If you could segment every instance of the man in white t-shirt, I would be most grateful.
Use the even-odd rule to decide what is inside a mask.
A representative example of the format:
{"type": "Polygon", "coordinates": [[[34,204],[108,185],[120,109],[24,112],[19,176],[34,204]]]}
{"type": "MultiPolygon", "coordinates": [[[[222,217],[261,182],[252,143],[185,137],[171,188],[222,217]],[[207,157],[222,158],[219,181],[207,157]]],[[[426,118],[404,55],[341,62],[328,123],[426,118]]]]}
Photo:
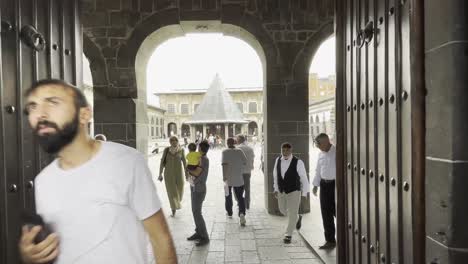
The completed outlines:
{"type": "Polygon", "coordinates": [[[225,208],[228,216],[232,217],[233,212],[232,189],[233,189],[238,204],[239,210],[239,219],[241,227],[246,225],[245,212],[244,189],[243,170],[247,163],[247,160],[243,151],[235,147],[235,142],[234,138],[228,138],[226,143],[227,143],[228,148],[222,151],[223,180],[228,187],[228,194],[225,198],[225,208]]]}
{"type": "Polygon", "coordinates": [[[46,152],[56,154],[57,158],[35,178],[35,193],[37,213],[41,215],[54,232],[40,243],[33,243],[42,226],[36,226],[32,228],[23,227],[19,248],[23,263],[88,264],[112,263],[117,264],[129,264],[166,263],[178,263],[173,243],[149,169],[143,155],[133,149],[120,144],[93,140],[89,137],[87,126],[93,114],[85,98],[79,89],[60,80],[42,80],[33,85],[26,93],[26,113],[37,140],[46,152]]]}

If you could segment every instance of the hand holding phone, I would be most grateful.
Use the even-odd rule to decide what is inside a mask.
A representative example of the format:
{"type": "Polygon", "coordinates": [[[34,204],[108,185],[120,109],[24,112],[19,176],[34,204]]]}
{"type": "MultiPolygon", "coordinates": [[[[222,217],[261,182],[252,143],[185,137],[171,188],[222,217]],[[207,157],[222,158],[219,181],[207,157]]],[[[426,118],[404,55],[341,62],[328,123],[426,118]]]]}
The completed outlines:
{"type": "Polygon", "coordinates": [[[58,257],[59,242],[57,234],[53,233],[49,225],[47,225],[39,215],[31,213],[23,213],[22,216],[23,223],[22,234],[19,244],[19,249],[23,262],[29,264],[42,263],[51,264],[58,257]]]}
{"type": "Polygon", "coordinates": [[[52,232],[50,226],[45,223],[40,215],[33,213],[27,212],[23,212],[22,215],[23,226],[25,226],[30,230],[35,226],[41,226],[41,229],[34,239],[33,243],[38,244],[47,238],[52,232]]]}

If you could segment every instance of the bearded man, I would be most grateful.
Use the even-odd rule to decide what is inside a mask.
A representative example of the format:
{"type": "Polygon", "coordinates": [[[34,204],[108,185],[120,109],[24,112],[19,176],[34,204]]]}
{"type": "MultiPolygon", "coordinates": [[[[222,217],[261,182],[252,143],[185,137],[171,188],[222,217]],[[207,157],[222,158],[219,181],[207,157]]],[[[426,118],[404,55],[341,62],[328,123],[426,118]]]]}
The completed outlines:
{"type": "Polygon", "coordinates": [[[35,238],[43,227],[37,226],[30,228],[24,225],[19,245],[20,254],[24,263],[50,263],[63,264],[73,263],[77,264],[112,263],[116,264],[141,263],[176,263],[177,259],[173,243],[149,169],[143,155],[132,148],[116,143],[93,140],[88,133],[88,124],[93,114],[82,92],[77,88],[61,80],[49,79],[36,82],[25,94],[25,112],[39,144],[47,152],[55,155],[56,159],[35,177],[35,188],[36,210],[52,228],[56,232],[51,234],[44,240],[36,244],[35,238]]]}

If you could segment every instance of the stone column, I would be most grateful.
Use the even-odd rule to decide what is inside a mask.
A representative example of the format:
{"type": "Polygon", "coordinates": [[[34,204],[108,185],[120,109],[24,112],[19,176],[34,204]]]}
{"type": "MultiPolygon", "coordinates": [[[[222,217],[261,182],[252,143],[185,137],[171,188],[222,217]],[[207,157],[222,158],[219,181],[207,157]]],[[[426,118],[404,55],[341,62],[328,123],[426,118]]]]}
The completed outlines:
{"type": "MultiPolygon", "coordinates": [[[[419,97],[426,110],[425,119],[421,125],[425,130],[425,135],[416,140],[425,152],[425,170],[422,174],[419,181],[413,183],[413,187],[418,184],[423,187],[423,191],[414,194],[418,202],[425,200],[425,231],[420,229],[421,237],[426,237],[426,263],[468,263],[468,229],[467,225],[468,215],[467,191],[468,181],[467,173],[468,169],[468,124],[466,120],[468,113],[468,90],[466,86],[468,82],[468,59],[468,26],[466,22],[466,11],[466,0],[449,0],[443,6],[438,2],[424,1],[425,30],[426,36],[424,45],[420,48],[425,48],[424,52],[415,52],[425,63],[425,87],[422,79],[419,97]]],[[[410,95],[411,103],[415,102],[414,95],[410,95]]]]}
{"type": "Polygon", "coordinates": [[[148,125],[146,111],[146,104],[145,104],[139,100],[135,100],[131,98],[116,98],[96,99],[95,97],[94,104],[94,125],[95,133],[101,133],[105,135],[109,141],[118,142],[137,149],[143,153],[147,153],[148,125]]]}
{"type": "Polygon", "coordinates": [[[206,124],[203,124],[202,139],[202,140],[206,138],[206,124]]]}
{"type": "Polygon", "coordinates": [[[225,139],[224,137],[225,143],[228,137],[228,131],[229,127],[227,126],[230,125],[226,123],[225,125],[224,123],[225,127],[225,131],[224,129],[225,133],[225,139]]]}
{"type": "Polygon", "coordinates": [[[195,141],[195,135],[196,137],[195,132],[196,134],[195,129],[194,125],[190,125],[190,141],[193,142],[195,141]]]}
{"type": "Polygon", "coordinates": [[[236,130],[235,131],[236,127],[236,124],[233,124],[233,129],[232,127],[233,131],[232,129],[233,133],[233,137],[235,137],[236,133],[235,134],[236,130]]]}
{"type": "MultiPolygon", "coordinates": [[[[280,81],[268,85],[265,105],[266,113],[264,122],[265,126],[265,145],[264,149],[265,183],[265,197],[266,207],[270,214],[280,214],[277,201],[273,192],[273,181],[272,174],[275,158],[280,155],[280,145],[284,142],[290,142],[293,147],[293,154],[300,158],[304,162],[307,172],[309,172],[309,140],[308,117],[308,84],[306,79],[302,82],[290,82],[285,84],[280,81]],[[289,111],[283,111],[286,107],[289,111]]],[[[310,195],[306,198],[302,198],[300,211],[305,213],[310,212],[310,195]]]]}

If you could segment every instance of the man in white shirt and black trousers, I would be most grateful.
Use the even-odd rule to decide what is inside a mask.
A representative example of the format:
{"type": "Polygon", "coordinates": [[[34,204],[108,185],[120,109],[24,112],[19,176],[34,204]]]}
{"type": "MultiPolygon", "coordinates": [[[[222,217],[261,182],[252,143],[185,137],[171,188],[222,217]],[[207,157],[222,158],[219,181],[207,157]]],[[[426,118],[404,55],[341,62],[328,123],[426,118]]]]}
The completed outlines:
{"type": "Polygon", "coordinates": [[[324,133],[320,133],[315,139],[315,144],[321,151],[318,157],[316,169],[316,174],[313,181],[313,194],[317,197],[317,190],[320,186],[320,201],[322,217],[326,242],[326,243],[318,248],[323,249],[330,249],[336,246],[334,217],[336,217],[335,202],[335,190],[336,168],[336,149],[330,142],[328,135],[324,133]]]}
{"type": "Polygon", "coordinates": [[[307,175],[303,161],[292,155],[292,145],[286,142],[281,145],[281,156],[276,159],[273,171],[274,187],[275,196],[278,200],[278,206],[281,213],[289,218],[285,235],[283,242],[287,244],[291,243],[292,234],[295,227],[300,228],[301,216],[298,215],[298,212],[301,200],[301,192],[303,197],[306,197],[309,190],[309,182],[307,178],[307,175]]]}

